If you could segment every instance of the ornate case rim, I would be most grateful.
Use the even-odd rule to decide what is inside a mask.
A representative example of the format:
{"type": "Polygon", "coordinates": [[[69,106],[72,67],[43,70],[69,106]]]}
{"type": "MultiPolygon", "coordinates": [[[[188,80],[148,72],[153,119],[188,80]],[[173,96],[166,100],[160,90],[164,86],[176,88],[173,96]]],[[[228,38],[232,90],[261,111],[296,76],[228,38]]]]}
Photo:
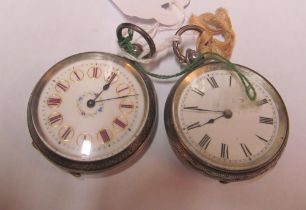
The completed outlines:
{"type": "MultiPolygon", "coordinates": [[[[287,122],[283,142],[278,150],[275,155],[263,164],[255,168],[247,170],[229,170],[222,168],[217,167],[201,160],[197,156],[193,154],[187,148],[181,141],[179,135],[175,129],[175,123],[173,120],[173,110],[174,98],[176,91],[184,80],[187,77],[195,71],[193,71],[183,76],[174,86],[171,90],[166,102],[165,107],[164,115],[164,119],[166,130],[170,144],[175,153],[182,162],[188,165],[206,175],[213,178],[219,180],[224,183],[249,179],[253,178],[265,172],[271,168],[276,164],[282,153],[287,143],[289,132],[289,120],[287,111],[284,103],[280,95],[273,85],[261,75],[253,70],[241,65],[235,64],[240,70],[246,69],[256,76],[257,76],[267,83],[271,89],[275,92],[276,96],[272,98],[277,97],[283,105],[284,112],[282,118],[284,120],[287,122]]],[[[221,68],[226,69],[226,65],[216,62],[210,62],[212,63],[205,64],[197,68],[207,68],[206,71],[210,71],[210,68],[221,68]]]]}
{"type": "Polygon", "coordinates": [[[131,159],[131,156],[139,156],[147,149],[151,142],[155,133],[157,125],[157,100],[154,86],[149,77],[140,71],[136,70],[131,61],[117,55],[101,52],[85,52],[83,53],[76,54],[62,60],[53,66],[43,75],[34,88],[30,97],[27,110],[27,116],[28,128],[33,141],[33,146],[37,149],[49,160],[64,169],[75,174],[84,173],[101,172],[109,169],[116,168],[124,162],[129,162],[125,160],[131,159]],[[92,161],[78,161],[69,159],[59,155],[52,151],[41,139],[35,126],[33,116],[35,112],[33,104],[37,103],[42,86],[44,85],[53,74],[63,67],[77,61],[88,58],[93,59],[101,59],[115,62],[120,65],[130,64],[129,72],[130,70],[133,75],[138,74],[137,79],[141,79],[146,88],[146,92],[148,99],[147,115],[142,129],[133,142],[127,148],[115,155],[105,159],[92,161]]]}

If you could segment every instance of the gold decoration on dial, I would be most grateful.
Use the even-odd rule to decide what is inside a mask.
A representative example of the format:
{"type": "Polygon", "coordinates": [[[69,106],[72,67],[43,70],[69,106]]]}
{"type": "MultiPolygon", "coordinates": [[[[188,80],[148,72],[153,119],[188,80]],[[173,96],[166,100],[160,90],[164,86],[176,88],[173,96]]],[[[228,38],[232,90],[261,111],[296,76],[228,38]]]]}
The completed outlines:
{"type": "Polygon", "coordinates": [[[65,92],[69,89],[70,85],[68,81],[66,80],[61,80],[57,82],[55,86],[55,90],[60,93],[64,93],[65,92]]]}
{"type": "Polygon", "coordinates": [[[123,83],[119,84],[116,88],[116,92],[118,96],[122,96],[130,94],[131,90],[129,85],[125,83],[123,83]]]}
{"type": "Polygon", "coordinates": [[[118,72],[117,70],[105,70],[104,73],[104,78],[106,82],[110,82],[110,80],[113,84],[114,83],[119,79],[118,72]]]}
{"type": "Polygon", "coordinates": [[[117,117],[113,120],[112,124],[114,129],[120,131],[120,130],[124,130],[128,125],[128,122],[125,117],[121,116],[118,117],[117,117]]]}
{"type": "Polygon", "coordinates": [[[122,100],[119,105],[119,110],[124,114],[130,114],[134,109],[134,104],[131,100],[127,99],[123,100],[122,100]]]}
{"type": "Polygon", "coordinates": [[[62,114],[58,112],[53,112],[55,113],[50,114],[48,118],[48,121],[49,125],[55,128],[62,124],[63,120],[63,118],[62,114]]]}
{"type": "Polygon", "coordinates": [[[125,59],[115,55],[93,52],[95,53],[82,53],[65,59],[52,67],[38,82],[33,91],[29,101],[28,110],[28,126],[33,142],[42,153],[50,160],[70,172],[76,173],[99,172],[110,169],[119,164],[148,144],[152,139],[155,127],[157,111],[154,88],[152,82],[145,75],[141,74],[125,59]],[[124,83],[128,89],[122,90],[118,89],[121,95],[117,95],[117,87],[124,83]],[[137,112],[135,111],[137,103],[137,112]],[[130,68],[125,67],[130,65],[130,68]],[[137,92],[137,94],[130,93],[137,92]]]}
{"type": "Polygon", "coordinates": [[[61,99],[60,95],[56,94],[51,95],[49,98],[48,96],[47,103],[47,104],[49,108],[57,108],[61,105],[62,101],[62,97],[61,99]]]}
{"type": "Polygon", "coordinates": [[[82,146],[84,141],[89,141],[91,142],[93,138],[92,137],[89,133],[83,132],[85,133],[80,134],[77,138],[77,144],[78,146],[82,146]]]}
{"type": "Polygon", "coordinates": [[[92,140],[92,136],[90,134],[86,133],[83,133],[79,135],[77,139],[77,145],[80,146],[80,151],[82,155],[89,156],[91,154],[92,146],[93,146],[92,143],[93,143],[92,140]]]}
{"type": "Polygon", "coordinates": [[[60,128],[58,133],[60,140],[67,141],[71,140],[73,138],[74,134],[74,130],[71,126],[65,125],[60,128]]]}
{"type": "Polygon", "coordinates": [[[84,74],[82,70],[73,70],[70,74],[70,80],[74,82],[78,82],[82,80],[83,80],[84,76],[84,74]]]}
{"type": "Polygon", "coordinates": [[[102,143],[109,143],[113,137],[113,134],[110,129],[102,129],[98,132],[97,137],[98,141],[102,143]]]}
{"type": "Polygon", "coordinates": [[[102,74],[102,70],[101,68],[97,66],[92,66],[94,67],[89,68],[87,72],[88,77],[94,79],[98,79],[101,75],[102,74]]]}

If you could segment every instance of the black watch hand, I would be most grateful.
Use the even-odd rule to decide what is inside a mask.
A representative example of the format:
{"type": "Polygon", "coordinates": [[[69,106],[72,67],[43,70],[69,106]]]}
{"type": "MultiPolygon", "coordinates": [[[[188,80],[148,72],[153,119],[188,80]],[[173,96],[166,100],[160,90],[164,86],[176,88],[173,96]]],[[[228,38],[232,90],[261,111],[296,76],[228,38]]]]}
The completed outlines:
{"type": "Polygon", "coordinates": [[[184,107],[184,109],[189,110],[195,111],[206,112],[210,112],[223,113],[223,111],[210,110],[206,109],[198,108],[198,106],[192,106],[190,107],[184,107]]]}
{"type": "Polygon", "coordinates": [[[191,125],[186,128],[189,130],[191,130],[195,128],[201,127],[208,124],[212,124],[218,119],[222,117],[225,117],[225,112],[223,112],[223,114],[215,118],[213,118],[209,120],[205,123],[201,124],[198,122],[191,125]]]}
{"type": "Polygon", "coordinates": [[[104,85],[102,91],[101,89],[100,94],[99,92],[93,100],[94,101],[96,102],[97,98],[105,91],[108,89],[109,89],[110,85],[117,75],[117,74],[112,72],[112,74],[108,83],[104,85]]]}
{"type": "Polygon", "coordinates": [[[116,99],[120,99],[133,96],[137,96],[140,94],[135,94],[131,95],[127,95],[118,97],[109,98],[95,101],[98,102],[102,102],[116,99]]]}
{"type": "Polygon", "coordinates": [[[114,80],[117,75],[116,73],[112,72],[111,76],[108,83],[105,84],[100,92],[97,94],[96,95],[94,99],[91,99],[87,101],[87,105],[89,108],[93,108],[95,105],[96,101],[104,91],[108,90],[113,80],[114,80]]]}

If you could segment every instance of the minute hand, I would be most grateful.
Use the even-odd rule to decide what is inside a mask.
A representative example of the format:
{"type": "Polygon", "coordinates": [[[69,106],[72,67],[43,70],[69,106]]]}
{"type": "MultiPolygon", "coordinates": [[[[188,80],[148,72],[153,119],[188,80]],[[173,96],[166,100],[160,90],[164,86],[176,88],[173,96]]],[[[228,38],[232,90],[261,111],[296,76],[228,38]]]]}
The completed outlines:
{"type": "Polygon", "coordinates": [[[212,112],[223,113],[223,111],[210,110],[206,109],[198,108],[198,106],[193,106],[189,107],[184,107],[184,109],[189,110],[203,112],[212,112]]]}

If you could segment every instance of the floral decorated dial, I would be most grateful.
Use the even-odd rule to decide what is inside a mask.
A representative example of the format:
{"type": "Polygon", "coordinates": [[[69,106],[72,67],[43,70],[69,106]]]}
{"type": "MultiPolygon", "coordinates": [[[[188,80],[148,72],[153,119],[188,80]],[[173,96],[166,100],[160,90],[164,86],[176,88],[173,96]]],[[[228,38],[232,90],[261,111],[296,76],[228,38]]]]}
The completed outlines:
{"type": "Polygon", "coordinates": [[[122,66],[111,61],[103,60],[85,59],[66,66],[61,67],[49,80],[42,89],[38,104],[37,112],[38,126],[45,145],[50,149],[61,156],[72,160],[81,161],[91,161],[104,159],[115,155],[119,153],[129,146],[142,128],[147,114],[146,112],[147,94],[143,82],[132,73],[126,69],[129,66],[122,66]]]}

